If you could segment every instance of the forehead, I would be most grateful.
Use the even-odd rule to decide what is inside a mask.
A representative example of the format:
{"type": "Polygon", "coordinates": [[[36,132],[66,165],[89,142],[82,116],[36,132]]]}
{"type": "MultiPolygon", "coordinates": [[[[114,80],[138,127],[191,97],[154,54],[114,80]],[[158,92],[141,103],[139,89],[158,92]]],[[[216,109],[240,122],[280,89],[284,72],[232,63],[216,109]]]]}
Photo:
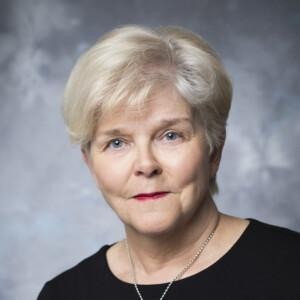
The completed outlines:
{"type": "Polygon", "coordinates": [[[106,129],[120,124],[124,125],[134,123],[156,123],[163,119],[170,119],[183,118],[192,120],[192,109],[189,103],[181,97],[179,93],[175,90],[171,88],[165,88],[155,92],[146,100],[139,104],[131,104],[123,103],[105,113],[99,120],[97,127],[100,129],[106,129]]]}

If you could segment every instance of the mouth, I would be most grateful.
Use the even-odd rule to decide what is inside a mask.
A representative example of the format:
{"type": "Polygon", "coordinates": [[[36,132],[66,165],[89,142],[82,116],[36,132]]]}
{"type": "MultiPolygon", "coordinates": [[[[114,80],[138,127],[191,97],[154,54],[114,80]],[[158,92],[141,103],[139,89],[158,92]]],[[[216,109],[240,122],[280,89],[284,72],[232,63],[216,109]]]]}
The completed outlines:
{"type": "Polygon", "coordinates": [[[145,193],[139,194],[134,196],[133,198],[138,199],[136,200],[140,201],[154,200],[162,198],[168,194],[170,193],[168,192],[155,192],[153,193],[145,193]]]}

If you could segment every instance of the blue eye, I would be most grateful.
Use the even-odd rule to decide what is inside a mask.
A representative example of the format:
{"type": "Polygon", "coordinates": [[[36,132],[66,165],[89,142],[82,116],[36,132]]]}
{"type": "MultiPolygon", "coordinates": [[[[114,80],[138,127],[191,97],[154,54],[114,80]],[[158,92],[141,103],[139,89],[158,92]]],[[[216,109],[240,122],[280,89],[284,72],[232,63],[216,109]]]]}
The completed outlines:
{"type": "Polygon", "coordinates": [[[108,147],[110,148],[117,149],[121,148],[124,142],[122,140],[118,139],[114,139],[112,140],[108,143],[108,147]]]}
{"type": "Polygon", "coordinates": [[[177,133],[175,132],[168,132],[166,135],[167,139],[173,141],[171,140],[175,140],[181,136],[177,133]]]}

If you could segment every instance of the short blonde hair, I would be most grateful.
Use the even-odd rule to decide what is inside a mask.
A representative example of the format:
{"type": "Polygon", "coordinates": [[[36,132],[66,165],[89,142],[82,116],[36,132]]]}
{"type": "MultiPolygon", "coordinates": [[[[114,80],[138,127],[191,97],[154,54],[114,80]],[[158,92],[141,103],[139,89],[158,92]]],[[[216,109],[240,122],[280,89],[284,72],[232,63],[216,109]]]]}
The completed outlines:
{"type": "MultiPolygon", "coordinates": [[[[93,138],[97,123],[101,115],[123,102],[129,105],[141,104],[156,90],[160,88],[165,84],[171,84],[178,92],[191,106],[195,115],[205,128],[207,140],[211,152],[223,146],[227,119],[230,108],[232,95],[232,86],[219,58],[215,52],[204,39],[194,33],[178,27],[162,27],[154,29],[131,25],[118,28],[106,34],[92,47],[80,57],[71,73],[65,89],[63,108],[64,118],[71,141],[80,144],[84,150],[88,147],[93,138]]],[[[216,178],[212,178],[210,188],[212,193],[217,191],[216,178]]]]}

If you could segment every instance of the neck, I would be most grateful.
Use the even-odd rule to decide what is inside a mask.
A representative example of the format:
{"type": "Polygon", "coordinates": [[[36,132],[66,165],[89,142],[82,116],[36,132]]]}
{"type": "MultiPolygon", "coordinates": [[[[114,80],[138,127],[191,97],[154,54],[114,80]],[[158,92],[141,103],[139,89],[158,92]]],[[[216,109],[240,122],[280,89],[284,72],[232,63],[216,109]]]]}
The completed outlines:
{"type": "MultiPolygon", "coordinates": [[[[188,260],[195,255],[199,248],[209,235],[214,228],[218,218],[218,211],[212,199],[208,198],[203,204],[202,206],[189,222],[174,229],[170,232],[157,236],[147,236],[138,233],[129,228],[126,227],[126,231],[127,239],[130,250],[135,266],[136,271],[140,278],[144,277],[149,279],[150,281],[157,280],[161,282],[161,278],[158,278],[158,276],[164,277],[164,274],[171,274],[172,277],[181,267],[184,267],[188,260]]],[[[166,280],[171,279],[167,277],[166,280]]]]}

